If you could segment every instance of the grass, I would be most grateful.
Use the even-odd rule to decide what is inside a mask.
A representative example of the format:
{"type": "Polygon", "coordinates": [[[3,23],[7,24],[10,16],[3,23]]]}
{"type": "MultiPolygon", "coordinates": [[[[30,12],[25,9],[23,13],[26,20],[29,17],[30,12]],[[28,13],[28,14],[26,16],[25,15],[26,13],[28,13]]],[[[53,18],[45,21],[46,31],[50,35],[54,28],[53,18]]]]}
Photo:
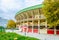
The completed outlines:
{"type": "Polygon", "coordinates": [[[0,32],[0,40],[16,40],[17,37],[17,40],[38,40],[40,39],[30,37],[26,37],[21,35],[19,35],[15,33],[10,33],[0,32]]]}

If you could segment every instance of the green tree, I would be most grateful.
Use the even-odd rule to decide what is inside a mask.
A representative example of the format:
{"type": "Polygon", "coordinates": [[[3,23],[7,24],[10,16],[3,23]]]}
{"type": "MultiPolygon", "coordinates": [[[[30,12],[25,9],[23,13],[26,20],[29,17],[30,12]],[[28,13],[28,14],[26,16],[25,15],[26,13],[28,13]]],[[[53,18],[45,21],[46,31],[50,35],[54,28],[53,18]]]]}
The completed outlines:
{"type": "Polygon", "coordinates": [[[7,24],[7,28],[12,29],[16,28],[16,24],[15,21],[11,20],[9,20],[7,24]]]}
{"type": "Polygon", "coordinates": [[[44,0],[44,1],[43,5],[42,10],[47,20],[50,27],[55,26],[56,27],[59,23],[59,0],[44,0]]]}
{"type": "Polygon", "coordinates": [[[2,26],[0,26],[0,32],[5,32],[5,28],[2,26]]]}

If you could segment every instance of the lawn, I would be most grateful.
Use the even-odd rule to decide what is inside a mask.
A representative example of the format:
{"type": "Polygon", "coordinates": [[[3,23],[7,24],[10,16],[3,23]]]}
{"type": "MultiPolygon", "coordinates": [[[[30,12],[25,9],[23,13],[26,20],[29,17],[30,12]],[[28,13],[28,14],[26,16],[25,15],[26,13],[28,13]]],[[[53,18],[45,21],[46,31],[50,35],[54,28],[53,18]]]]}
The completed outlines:
{"type": "Polygon", "coordinates": [[[20,35],[19,35],[15,33],[7,33],[3,32],[2,34],[0,31],[0,40],[39,40],[39,39],[31,37],[27,37],[20,35]]]}

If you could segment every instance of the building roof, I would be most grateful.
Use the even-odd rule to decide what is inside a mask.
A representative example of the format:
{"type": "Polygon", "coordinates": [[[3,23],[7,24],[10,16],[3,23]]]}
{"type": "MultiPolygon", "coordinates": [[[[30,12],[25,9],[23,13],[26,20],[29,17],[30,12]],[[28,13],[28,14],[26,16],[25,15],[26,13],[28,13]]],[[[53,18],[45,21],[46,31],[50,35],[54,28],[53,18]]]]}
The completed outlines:
{"type": "Polygon", "coordinates": [[[43,5],[41,4],[33,6],[32,6],[21,10],[15,14],[18,15],[18,14],[29,10],[33,10],[38,8],[42,8],[43,5]]]}

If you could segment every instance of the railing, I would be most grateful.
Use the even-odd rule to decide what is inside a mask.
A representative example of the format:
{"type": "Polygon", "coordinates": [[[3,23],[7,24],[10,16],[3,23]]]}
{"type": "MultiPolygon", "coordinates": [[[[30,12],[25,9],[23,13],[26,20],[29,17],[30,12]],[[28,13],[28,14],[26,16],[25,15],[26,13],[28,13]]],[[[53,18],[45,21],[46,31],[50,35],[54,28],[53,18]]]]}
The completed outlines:
{"type": "MultiPolygon", "coordinates": [[[[32,18],[27,18],[29,19],[25,19],[19,20],[22,21],[32,20],[32,18]]],[[[44,19],[46,18],[33,18],[33,20],[44,19]]],[[[19,21],[18,21],[18,22],[19,22],[19,21]]]]}

